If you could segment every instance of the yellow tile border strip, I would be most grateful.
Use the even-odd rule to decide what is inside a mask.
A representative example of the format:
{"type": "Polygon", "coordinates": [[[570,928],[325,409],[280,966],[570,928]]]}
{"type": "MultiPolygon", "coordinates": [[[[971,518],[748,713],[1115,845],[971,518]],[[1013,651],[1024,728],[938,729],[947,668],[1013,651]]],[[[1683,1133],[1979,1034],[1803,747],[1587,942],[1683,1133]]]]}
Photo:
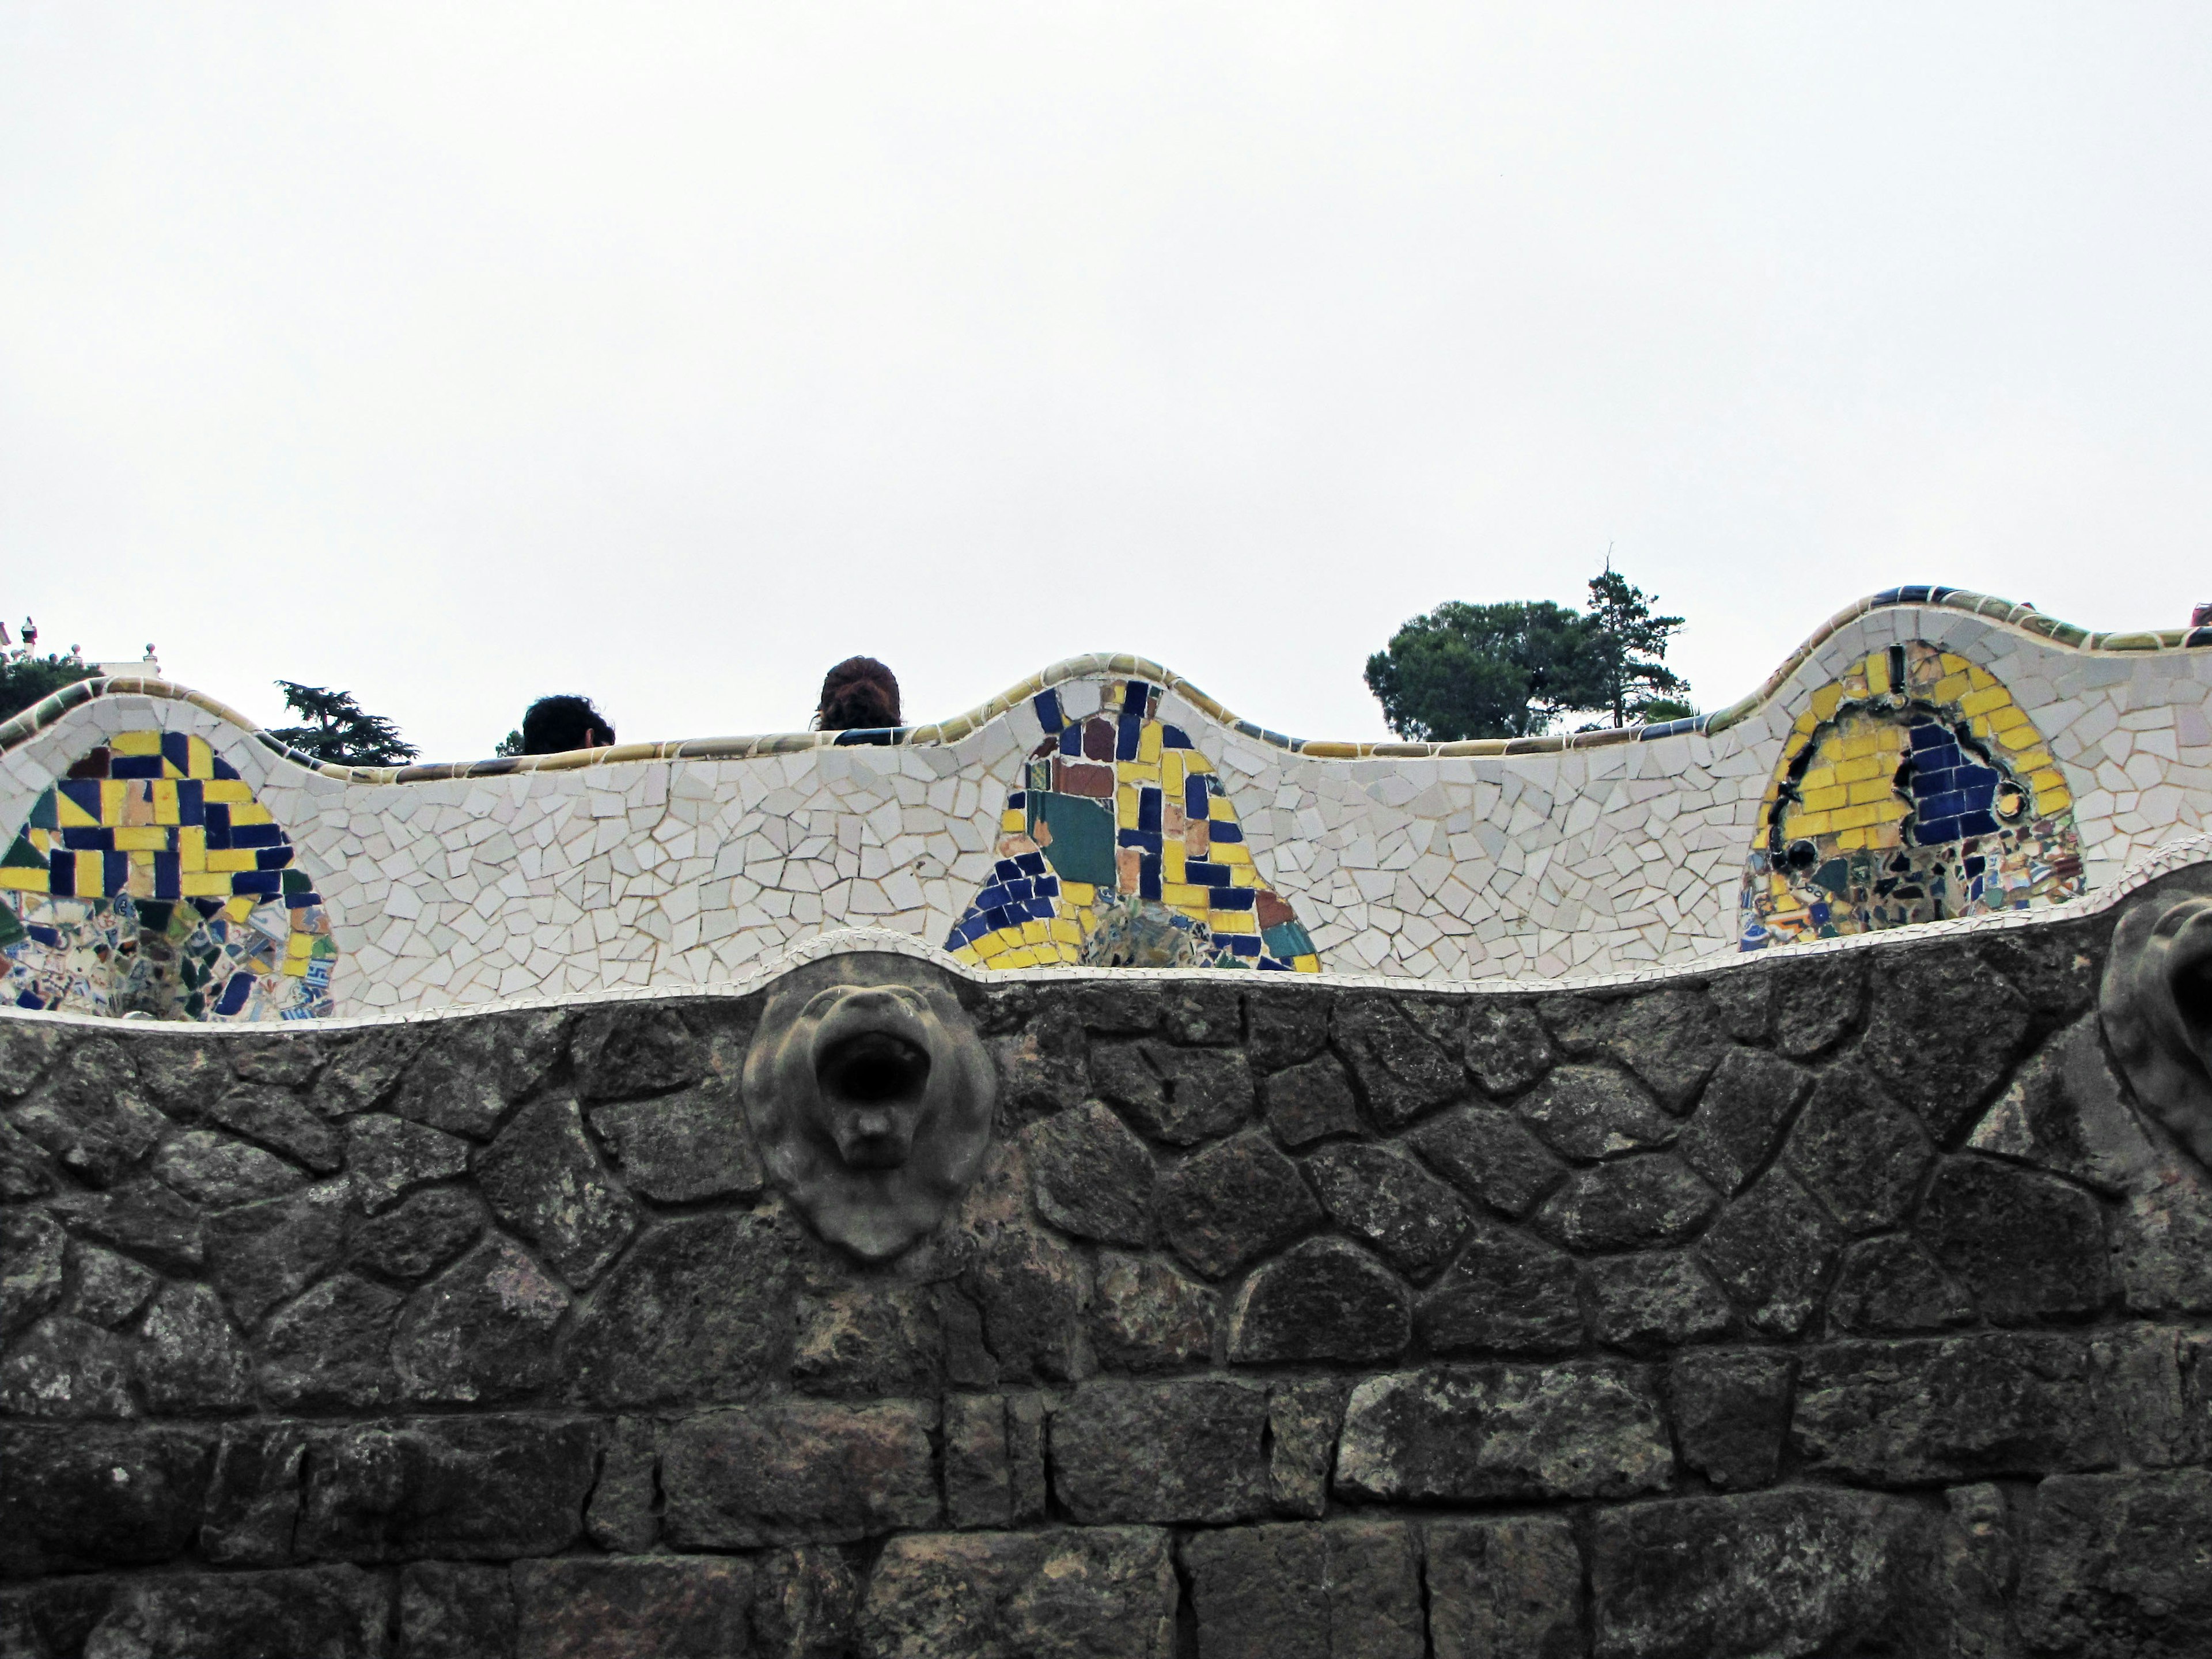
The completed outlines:
{"type": "MultiPolygon", "coordinates": [[[[1161,664],[1129,653],[1086,653],[1050,665],[975,708],[935,724],[901,728],[885,737],[888,746],[949,744],[959,741],[1044,690],[1103,675],[1139,678],[1160,685],[1240,734],[1313,759],[1343,760],[1510,756],[1580,750],[1700,732],[1715,734],[1742,721],[1771,699],[1812,653],[1843,628],[1875,610],[1911,605],[1966,611],[2072,650],[2103,653],[2157,653],[2212,647],[2212,629],[2094,634],[2023,605],[1954,587],[1908,586],[1858,599],[1828,619],[1749,696],[1718,712],[1660,724],[1536,737],[1446,742],[1335,742],[1293,738],[1238,717],[1215,699],[1161,664]]],[[[0,725],[0,754],[20,747],[76,707],[101,696],[140,696],[188,702],[252,735],[264,746],[296,765],[341,781],[376,785],[499,777],[529,772],[579,770],[644,760],[746,759],[830,748],[884,746],[854,743],[854,733],[805,732],[638,743],[551,755],[388,768],[348,767],[313,759],[278,742],[244,715],[204,693],[163,680],[126,676],[76,681],[0,725]]]]}

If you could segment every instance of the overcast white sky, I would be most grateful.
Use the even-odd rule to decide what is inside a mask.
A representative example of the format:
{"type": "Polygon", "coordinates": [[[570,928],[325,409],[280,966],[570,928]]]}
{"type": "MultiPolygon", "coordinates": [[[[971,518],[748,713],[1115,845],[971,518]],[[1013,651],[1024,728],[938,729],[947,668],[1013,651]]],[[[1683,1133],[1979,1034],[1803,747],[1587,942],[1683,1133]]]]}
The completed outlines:
{"type": "Polygon", "coordinates": [[[2201,6],[792,5],[787,7],[0,4],[0,615],[108,657],[155,641],[170,673],[274,724],[277,675],[350,689],[437,759],[483,756],[538,692],[590,691],[633,739],[798,728],[831,660],[866,650],[899,671],[911,720],[950,715],[1063,655],[1116,648],[1156,656],[1254,719],[1314,738],[1384,735],[1360,666],[1402,619],[1447,599],[1579,598],[1606,555],[1691,621],[1675,657],[1706,708],[1742,696],[1834,609],[1898,582],[1945,581],[2026,600],[2091,628],[2176,626],[2212,588],[2212,9],[2201,6]]]}

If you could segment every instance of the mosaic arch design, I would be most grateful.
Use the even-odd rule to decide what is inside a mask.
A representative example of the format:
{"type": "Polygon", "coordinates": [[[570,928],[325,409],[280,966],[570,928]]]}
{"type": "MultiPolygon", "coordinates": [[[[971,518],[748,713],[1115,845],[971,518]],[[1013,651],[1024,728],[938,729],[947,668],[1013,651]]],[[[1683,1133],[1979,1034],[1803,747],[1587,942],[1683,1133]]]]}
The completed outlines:
{"type": "Polygon", "coordinates": [[[0,995],[23,1008],[227,1022],[311,1018],[331,1013],[331,977],[337,957],[327,915],[285,835],[238,773],[200,738],[146,730],[118,735],[72,765],[67,777],[39,797],[0,863],[0,995]]]}
{"type": "Polygon", "coordinates": [[[1001,969],[1066,963],[1096,966],[1244,968],[1317,973],[1319,957],[1291,905],[1261,881],[1221,778],[1182,728],[1158,718],[1160,688],[1138,679],[1045,690],[1030,701],[1047,735],[1026,760],[1022,784],[1007,795],[994,872],[948,936],[945,947],[962,961],[1001,969]]]}
{"type": "Polygon", "coordinates": [[[2067,785],[2037,727],[1994,676],[1958,656],[1918,641],[1870,653],[1818,691],[1796,722],[1759,809],[1759,836],[1747,862],[1740,900],[1744,951],[2064,901],[2084,890],[2082,860],[2067,785]]]}

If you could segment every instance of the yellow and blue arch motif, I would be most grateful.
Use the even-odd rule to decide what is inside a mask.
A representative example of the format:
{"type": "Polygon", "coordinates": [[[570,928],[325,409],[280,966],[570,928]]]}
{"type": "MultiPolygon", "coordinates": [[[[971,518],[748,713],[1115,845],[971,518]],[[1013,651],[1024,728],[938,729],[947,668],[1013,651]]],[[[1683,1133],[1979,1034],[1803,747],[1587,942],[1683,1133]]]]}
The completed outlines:
{"type": "Polygon", "coordinates": [[[228,1021],[315,1018],[331,1012],[331,977],[337,956],[325,909],[283,830],[236,771],[199,738],[149,731],[120,734],[75,763],[65,777],[40,796],[0,862],[0,957],[7,1000],[21,1007],[228,1021]]]}
{"type": "Polygon", "coordinates": [[[1815,693],[1789,737],[1760,807],[1759,839],[1747,860],[1741,898],[1741,946],[1746,950],[2063,901],[2083,890],[2082,860],[2067,783],[2034,722],[1988,671],[1923,641],[1912,641],[1870,653],[1815,693]]]}
{"type": "Polygon", "coordinates": [[[1159,688],[1131,679],[1105,685],[1097,714],[1071,718],[1056,689],[1037,693],[1031,704],[1047,735],[1026,759],[1022,783],[1007,795],[993,874],[948,936],[945,947],[963,961],[1006,969],[1065,963],[1098,966],[1206,966],[1317,973],[1319,956],[1291,905],[1260,880],[1232,804],[1214,768],[1181,727],[1158,718],[1159,688]]]}

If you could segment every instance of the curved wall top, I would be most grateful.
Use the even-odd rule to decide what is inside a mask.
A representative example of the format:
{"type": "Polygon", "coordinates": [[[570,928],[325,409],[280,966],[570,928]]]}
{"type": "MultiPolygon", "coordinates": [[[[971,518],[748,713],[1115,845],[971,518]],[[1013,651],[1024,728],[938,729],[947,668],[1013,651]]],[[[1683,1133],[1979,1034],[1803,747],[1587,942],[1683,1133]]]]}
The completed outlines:
{"type": "MultiPolygon", "coordinates": [[[[1749,699],[1712,716],[1622,732],[1435,744],[1302,742],[1243,720],[1160,665],[1128,655],[1073,659],[956,720],[896,732],[698,739],[519,760],[369,769],[306,761],[213,700],[159,680],[83,681],[0,727],[0,836],[15,838],[0,886],[17,908],[54,904],[53,856],[162,912],[198,847],[156,774],[103,780],[123,793],[44,851],[17,837],[91,753],[204,744],[287,840],[276,893],[211,893],[172,926],[216,972],[258,975],[235,1015],[397,1012],[522,995],[719,982],[823,929],[858,924],[910,933],[993,968],[1064,961],[1209,962],[1446,980],[1619,973],[1736,947],[1760,890],[1790,927],[1766,929],[1776,940],[1851,930],[1788,910],[1790,834],[1815,822],[1823,870],[1865,849],[1850,821],[1790,796],[1795,755],[1824,768],[1849,744],[1832,693],[1894,647],[1958,661],[1962,691],[1942,709],[1961,769],[2067,822],[2022,825],[2017,880],[1983,875],[1972,846],[1918,860],[1952,872],[1954,914],[2051,902],[2107,884],[2123,866],[2212,816],[2212,632],[2090,635],[2032,610],[1958,590],[1915,587],[1875,596],[1833,617],[1749,699]],[[307,894],[292,925],[307,945],[271,937],[276,909],[307,894]],[[313,998],[281,985],[288,961],[296,977],[319,963],[313,998]],[[1079,858],[1117,888],[1067,879],[1079,858]],[[2002,689],[2006,714],[1972,676],[2002,689]]],[[[110,939],[42,940],[7,938],[12,1000],[64,950],[88,974],[110,939]]],[[[1919,798],[1898,781],[1906,846],[1934,822],[1974,827],[1922,771],[1919,798]]],[[[246,848],[207,850],[237,887],[246,848]]],[[[227,980],[202,999],[218,1018],[227,980]]]]}

